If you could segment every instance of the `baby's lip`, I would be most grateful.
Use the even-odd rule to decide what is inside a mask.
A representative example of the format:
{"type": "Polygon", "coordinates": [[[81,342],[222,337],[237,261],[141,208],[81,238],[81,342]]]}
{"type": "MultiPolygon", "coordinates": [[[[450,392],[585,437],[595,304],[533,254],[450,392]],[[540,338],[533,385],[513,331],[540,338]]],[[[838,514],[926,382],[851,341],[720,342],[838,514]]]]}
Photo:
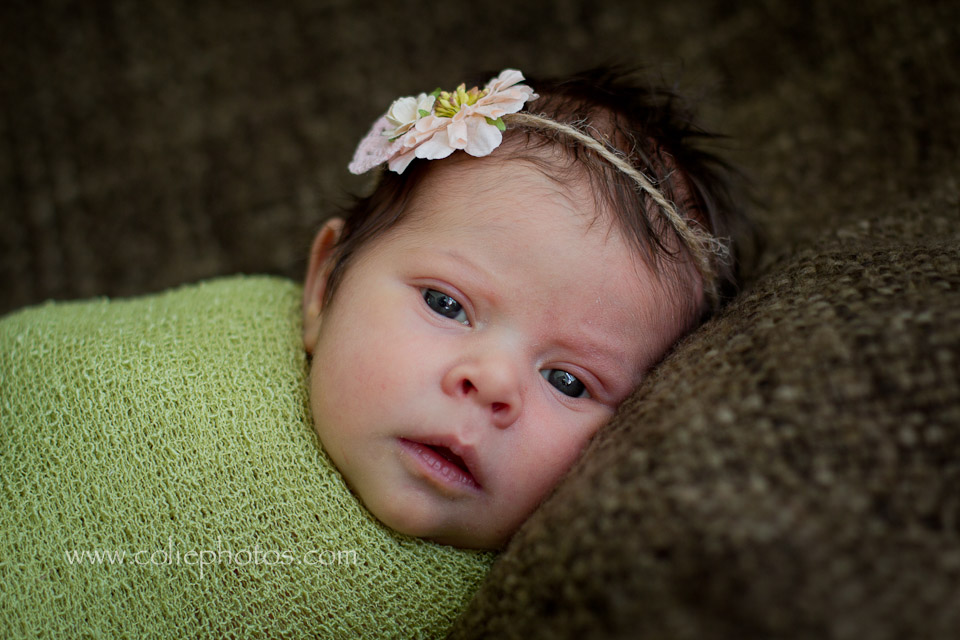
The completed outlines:
{"type": "Polygon", "coordinates": [[[478,454],[475,446],[461,442],[456,436],[442,435],[419,436],[414,438],[401,438],[408,441],[431,447],[440,447],[445,448],[460,459],[466,471],[473,479],[479,488],[485,486],[478,454]]]}

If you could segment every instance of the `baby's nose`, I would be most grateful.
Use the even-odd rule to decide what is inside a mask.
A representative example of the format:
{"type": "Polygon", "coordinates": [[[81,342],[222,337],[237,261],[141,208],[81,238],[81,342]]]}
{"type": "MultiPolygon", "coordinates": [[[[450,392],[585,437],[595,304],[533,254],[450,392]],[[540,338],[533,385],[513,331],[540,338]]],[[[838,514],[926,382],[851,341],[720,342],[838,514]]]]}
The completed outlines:
{"type": "Polygon", "coordinates": [[[517,366],[507,354],[497,353],[488,353],[472,360],[461,362],[451,368],[444,378],[443,387],[445,393],[476,403],[489,412],[493,424],[499,428],[507,428],[516,421],[521,409],[521,378],[517,366]]]}

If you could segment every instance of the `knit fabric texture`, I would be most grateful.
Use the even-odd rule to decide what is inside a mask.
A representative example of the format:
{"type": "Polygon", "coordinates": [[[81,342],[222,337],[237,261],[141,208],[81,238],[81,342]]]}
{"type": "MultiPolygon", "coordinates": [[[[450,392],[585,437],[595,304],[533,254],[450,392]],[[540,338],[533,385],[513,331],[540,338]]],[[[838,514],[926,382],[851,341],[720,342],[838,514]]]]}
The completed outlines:
{"type": "Polygon", "coordinates": [[[141,299],[43,305],[10,315],[0,322],[0,628],[6,637],[442,637],[480,582],[492,561],[493,554],[456,549],[398,535],[377,522],[352,494],[314,436],[307,397],[307,365],[299,334],[299,287],[287,280],[265,277],[236,277],[212,281],[141,299]]]}

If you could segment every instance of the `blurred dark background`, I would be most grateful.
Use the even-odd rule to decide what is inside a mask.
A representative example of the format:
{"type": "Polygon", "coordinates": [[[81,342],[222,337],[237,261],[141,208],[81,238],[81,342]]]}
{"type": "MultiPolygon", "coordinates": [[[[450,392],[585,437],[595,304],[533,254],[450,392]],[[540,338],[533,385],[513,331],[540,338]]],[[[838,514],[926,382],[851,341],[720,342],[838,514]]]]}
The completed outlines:
{"type": "Polygon", "coordinates": [[[219,274],[254,272],[300,277],[311,236],[321,221],[367,182],[345,171],[355,144],[395,97],[458,83],[468,71],[514,67],[535,75],[561,74],[609,61],[643,65],[698,103],[706,126],[731,136],[718,145],[751,177],[759,204],[755,214],[766,230],[772,252],[783,251],[836,223],[845,211],[937,200],[957,211],[960,127],[960,2],[856,2],[674,0],[670,2],[573,0],[490,3],[405,1],[167,2],[37,0],[5,2],[0,15],[0,312],[47,299],[145,293],[219,274]]]}

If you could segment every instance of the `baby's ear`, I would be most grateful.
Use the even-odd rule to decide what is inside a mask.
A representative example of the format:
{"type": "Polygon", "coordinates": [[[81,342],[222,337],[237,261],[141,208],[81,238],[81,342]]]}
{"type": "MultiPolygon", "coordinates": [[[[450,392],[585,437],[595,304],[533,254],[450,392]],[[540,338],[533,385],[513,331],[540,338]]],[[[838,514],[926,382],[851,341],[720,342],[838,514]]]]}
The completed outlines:
{"type": "Polygon", "coordinates": [[[303,340],[306,351],[311,354],[319,335],[323,302],[329,276],[333,267],[333,250],[341,234],[345,222],[340,218],[334,218],[327,221],[317,234],[313,242],[303,290],[303,340]]]}

